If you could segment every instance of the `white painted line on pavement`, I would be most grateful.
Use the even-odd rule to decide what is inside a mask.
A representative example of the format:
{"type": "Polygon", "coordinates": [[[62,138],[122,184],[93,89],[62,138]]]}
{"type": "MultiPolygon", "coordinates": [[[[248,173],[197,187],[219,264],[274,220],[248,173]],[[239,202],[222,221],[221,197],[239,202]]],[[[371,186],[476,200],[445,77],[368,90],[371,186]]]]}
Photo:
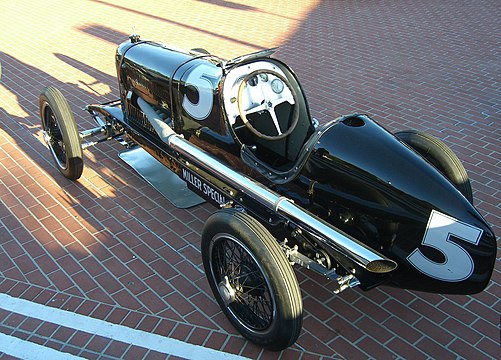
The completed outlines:
{"type": "Polygon", "coordinates": [[[0,351],[8,355],[25,360],[49,360],[85,359],[77,356],[50,348],[28,341],[0,333],[0,351]]]}
{"type": "MultiPolygon", "coordinates": [[[[6,294],[0,294],[0,308],[26,316],[66,327],[130,344],[160,352],[188,359],[215,359],[242,360],[247,358],[237,355],[231,354],[197,345],[190,344],[182,341],[138,330],[82,315],[59,309],[46,306],[22,299],[12,297],[6,294]]],[[[0,341],[0,351],[3,351],[3,341],[0,341]]],[[[53,358],[49,356],[44,359],[53,358]]]]}

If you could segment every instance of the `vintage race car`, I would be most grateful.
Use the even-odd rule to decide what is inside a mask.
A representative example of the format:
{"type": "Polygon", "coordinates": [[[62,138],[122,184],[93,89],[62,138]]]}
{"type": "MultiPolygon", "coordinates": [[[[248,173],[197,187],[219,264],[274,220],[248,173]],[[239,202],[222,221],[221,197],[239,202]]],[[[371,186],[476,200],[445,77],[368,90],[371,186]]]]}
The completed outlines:
{"type": "Polygon", "coordinates": [[[201,242],[203,265],[214,296],[231,323],[249,340],[273,350],[285,349],[296,341],[302,327],[302,301],[299,287],[292,265],[299,265],[321,274],[336,284],[336,293],[357,285],[366,290],[384,284],[400,288],[448,294],[472,294],[482,291],[488,284],[496,258],[496,238],[490,227],[473,205],[471,185],[465,170],[456,156],[444,143],[428,134],[412,130],[392,134],[366,115],[352,114],[321,124],[311,118],[307,101],[297,77],[285,63],[271,57],[275,49],[261,51],[226,61],[201,49],[184,51],[133,36],[118,47],[115,55],[120,99],[106,104],[88,105],[86,109],[97,122],[97,128],[79,132],[67,101],[57,89],[48,86],[40,96],[40,111],[44,135],[57,167],[65,177],[75,180],[81,176],[83,167],[82,149],[110,139],[117,139],[125,145],[137,144],[186,182],[191,189],[216,206],[204,227],[201,242]],[[85,140],[100,135],[96,141],[85,140]]]}

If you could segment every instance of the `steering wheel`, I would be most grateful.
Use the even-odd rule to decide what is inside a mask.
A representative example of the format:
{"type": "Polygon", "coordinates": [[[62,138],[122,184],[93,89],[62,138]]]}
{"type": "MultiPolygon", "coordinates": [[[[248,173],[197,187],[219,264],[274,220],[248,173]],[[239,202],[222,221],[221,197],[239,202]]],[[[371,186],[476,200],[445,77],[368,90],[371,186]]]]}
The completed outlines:
{"type": "Polygon", "coordinates": [[[246,127],[259,138],[272,141],[282,139],[290,135],[297,125],[299,118],[299,114],[298,97],[296,92],[287,79],[282,75],[275,71],[267,69],[259,69],[248,74],[241,82],[239,87],[237,100],[238,104],[238,110],[241,118],[246,127]],[[242,97],[247,84],[252,78],[256,77],[260,82],[258,75],[260,74],[270,74],[281,80],[283,83],[285,88],[289,89],[292,95],[293,112],[292,119],[288,128],[283,132],[281,128],[275,111],[275,107],[283,102],[291,100],[290,96],[276,97],[272,100],[266,98],[268,97],[263,90],[263,100],[257,105],[245,110],[242,107],[242,97]],[[247,115],[261,111],[267,111],[270,115],[277,131],[278,135],[268,135],[261,132],[254,128],[247,119],[247,115]]]}

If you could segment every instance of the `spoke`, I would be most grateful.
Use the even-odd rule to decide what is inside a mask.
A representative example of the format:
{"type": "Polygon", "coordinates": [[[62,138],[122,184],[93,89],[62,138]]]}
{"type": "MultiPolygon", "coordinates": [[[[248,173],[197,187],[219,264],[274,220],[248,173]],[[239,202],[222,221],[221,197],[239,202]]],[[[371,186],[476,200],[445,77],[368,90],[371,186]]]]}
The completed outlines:
{"type": "Polygon", "coordinates": [[[271,102],[273,107],[273,108],[285,102],[289,102],[292,106],[293,105],[295,104],[294,99],[292,96],[282,96],[280,97],[275,99],[271,102]]]}
{"type": "Polygon", "coordinates": [[[278,119],[275,112],[275,107],[272,107],[268,109],[268,113],[269,112],[271,117],[272,117],[273,122],[278,133],[278,135],[282,135],[282,132],[280,128],[280,123],[279,125],[278,119]]]}
{"type": "Polygon", "coordinates": [[[236,270],[235,265],[235,245],[231,242],[226,241],[221,244],[222,259],[223,267],[222,272],[222,276],[228,276],[228,278],[232,279],[236,270]]]}
{"type": "Polygon", "coordinates": [[[236,244],[231,241],[224,241],[218,245],[216,252],[218,261],[218,269],[222,279],[223,279],[226,275],[232,284],[236,278],[240,277],[241,271],[241,256],[242,258],[241,249],[236,244]]]}
{"type": "MultiPolygon", "coordinates": [[[[259,270],[257,270],[243,274],[241,274],[238,276],[233,277],[233,280],[238,280],[242,278],[246,278],[251,275],[258,274],[259,274],[259,270]]],[[[242,285],[245,285],[245,282],[243,282],[242,285]]]]}
{"type": "Polygon", "coordinates": [[[239,296],[235,299],[236,305],[242,308],[247,314],[248,321],[253,324],[257,327],[264,328],[269,325],[272,318],[272,307],[270,301],[260,296],[256,297],[248,294],[244,294],[247,296],[239,296]]]}
{"type": "MultiPolygon", "coordinates": [[[[252,287],[246,287],[246,289],[245,293],[247,293],[251,292],[255,290],[259,290],[264,291],[266,290],[266,287],[262,285],[265,283],[262,283],[252,287]]],[[[245,286],[245,282],[240,285],[245,286]]]]}
{"type": "Polygon", "coordinates": [[[262,101],[264,102],[256,106],[250,108],[244,111],[244,114],[247,115],[261,111],[267,110],[267,106],[265,101],[262,101]]]}
{"type": "Polygon", "coordinates": [[[270,303],[269,301],[262,298],[257,303],[254,311],[260,318],[264,319],[269,322],[271,320],[272,314],[270,303]]]}
{"type": "Polygon", "coordinates": [[[256,330],[260,331],[270,326],[273,319],[273,304],[271,298],[271,294],[263,274],[256,261],[241,245],[229,239],[225,239],[216,243],[213,251],[213,262],[217,265],[213,268],[220,273],[215,274],[218,284],[226,281],[233,292],[231,301],[227,303],[228,308],[244,323],[248,326],[256,330]]]}
{"type": "Polygon", "coordinates": [[[222,247],[221,246],[218,250],[219,254],[218,255],[220,266],[220,274],[222,278],[227,275],[228,271],[228,267],[227,258],[225,253],[225,249],[222,247]]]}

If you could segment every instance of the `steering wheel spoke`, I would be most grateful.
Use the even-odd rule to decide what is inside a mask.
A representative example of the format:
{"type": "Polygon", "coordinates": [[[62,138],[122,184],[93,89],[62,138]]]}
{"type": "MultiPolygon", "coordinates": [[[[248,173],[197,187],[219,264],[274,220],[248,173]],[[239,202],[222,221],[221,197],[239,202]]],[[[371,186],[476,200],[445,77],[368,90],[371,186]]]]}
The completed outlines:
{"type": "Polygon", "coordinates": [[[287,102],[291,105],[295,105],[295,101],[293,96],[292,95],[290,96],[283,96],[276,99],[272,101],[273,107],[275,107],[285,102],[287,102]]]}
{"type": "Polygon", "coordinates": [[[274,107],[270,108],[269,107],[268,112],[269,112],[274,124],[276,129],[279,136],[283,134],[282,133],[278,119],[276,114],[275,109],[274,107]]]}
{"type": "Polygon", "coordinates": [[[267,105],[265,101],[262,102],[264,103],[254,106],[252,106],[248,109],[243,111],[244,114],[247,115],[258,112],[262,111],[267,110],[267,105]]]}

